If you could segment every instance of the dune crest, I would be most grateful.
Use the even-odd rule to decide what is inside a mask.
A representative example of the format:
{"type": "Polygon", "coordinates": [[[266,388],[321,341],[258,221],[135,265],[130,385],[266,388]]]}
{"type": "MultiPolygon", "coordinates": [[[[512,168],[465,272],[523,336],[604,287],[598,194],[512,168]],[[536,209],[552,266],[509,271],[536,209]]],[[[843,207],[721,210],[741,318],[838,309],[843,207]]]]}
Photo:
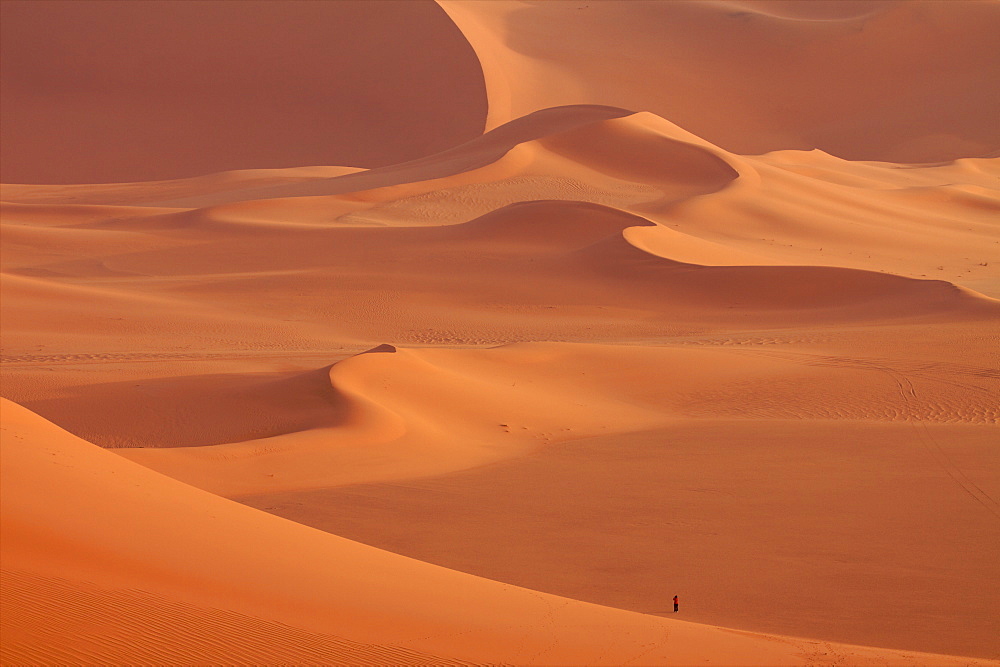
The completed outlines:
{"type": "MultiPolygon", "coordinates": [[[[667,229],[642,233],[648,250],[662,245],[653,239],[670,237],[673,259],[695,263],[777,265],[816,264],[893,272],[910,277],[944,279],[987,294],[998,294],[996,266],[990,266],[987,249],[996,244],[992,218],[1000,201],[993,160],[962,160],[949,164],[901,169],[892,164],[848,162],[819,152],[784,151],[757,157],[733,155],[653,114],[585,106],[543,110],[454,149],[404,165],[329,178],[312,176],[295,184],[238,189],[214,194],[197,179],[185,183],[185,196],[176,199],[178,184],[169,184],[173,194],[163,195],[160,184],[136,184],[130,189],[94,189],[92,204],[134,203],[137,197],[159,205],[203,207],[139,220],[142,212],[132,211],[115,228],[139,229],[211,223],[223,230],[323,226],[397,226],[457,224],[520,201],[543,199],[580,200],[615,207],[650,219],[667,229]],[[929,256],[925,243],[932,236],[936,252],[929,256]]],[[[19,188],[4,196],[16,201],[58,203],[77,195],[34,186],[19,188]]],[[[39,209],[31,219],[40,220],[48,213],[66,218],[66,211],[39,209]]]]}
{"type": "MultiPolygon", "coordinates": [[[[664,426],[697,416],[733,416],[733,411],[771,417],[828,418],[826,411],[810,409],[790,394],[768,397],[766,406],[756,407],[752,398],[738,409],[729,388],[732,377],[763,372],[800,375],[793,356],[781,363],[764,361],[723,350],[670,348],[631,350],[614,346],[530,343],[482,350],[441,350],[392,347],[393,354],[362,353],[330,366],[331,397],[315,407],[314,426],[266,438],[200,447],[164,449],[154,434],[145,448],[116,450],[123,456],[200,487],[232,497],[442,474],[524,455],[551,443],[664,426]],[[678,375],[678,369],[714,365],[724,369],[706,375],[678,375]],[[714,410],[694,396],[717,395],[720,402],[714,410]]],[[[828,396],[848,418],[894,421],[898,418],[950,423],[995,424],[1000,416],[974,388],[953,396],[929,386],[918,402],[895,399],[891,375],[883,377],[860,364],[854,368],[856,393],[864,383],[874,382],[868,399],[880,408],[868,410],[847,392],[835,399],[837,390],[827,387],[828,396]]],[[[261,409],[284,413],[286,384],[270,384],[275,406],[266,406],[266,393],[255,399],[261,409]]],[[[210,388],[215,381],[208,376],[203,380],[210,388]]]]}
{"type": "Polygon", "coordinates": [[[365,352],[332,365],[329,370],[329,383],[338,401],[330,406],[327,424],[261,439],[199,447],[160,448],[155,440],[148,442],[155,447],[117,450],[122,456],[216,493],[233,496],[267,491],[325,487],[373,479],[388,480],[460,470],[522,454],[541,443],[605,432],[613,414],[617,429],[661,424],[665,418],[646,407],[615,399],[603,387],[573,386],[553,372],[543,370],[528,387],[518,382],[517,367],[534,365],[559,351],[533,347],[452,353],[392,346],[393,354],[365,352]],[[504,423],[497,422],[497,415],[511,415],[504,423]],[[559,426],[573,422],[572,430],[559,426]],[[571,399],[574,408],[562,405],[571,399]]]}
{"type": "Polygon", "coordinates": [[[780,149],[821,149],[846,159],[933,162],[988,155],[1000,144],[992,114],[997,100],[991,85],[1000,65],[987,36],[1000,27],[1000,12],[993,3],[946,4],[925,2],[821,3],[812,9],[789,8],[787,4],[634,2],[626,3],[549,2],[525,4],[513,2],[476,3],[441,0],[440,4],[472,44],[481,63],[489,99],[488,128],[543,107],[588,101],[656,113],[736,153],[757,154],[780,149]],[[900,72],[920,72],[918,86],[903,85],[900,72]],[[960,109],[951,103],[953,99],[965,100],[960,109]]]}

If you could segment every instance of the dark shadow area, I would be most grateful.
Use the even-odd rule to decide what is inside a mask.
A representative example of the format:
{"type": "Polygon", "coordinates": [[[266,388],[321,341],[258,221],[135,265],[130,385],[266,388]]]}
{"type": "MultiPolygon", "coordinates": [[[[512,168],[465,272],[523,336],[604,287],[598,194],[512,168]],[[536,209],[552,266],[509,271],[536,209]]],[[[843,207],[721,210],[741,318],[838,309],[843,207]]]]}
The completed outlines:
{"type": "Polygon", "coordinates": [[[328,366],[314,371],[282,373],[219,374],[147,379],[79,386],[67,389],[64,397],[23,401],[24,406],[78,436],[104,447],[175,447],[202,446],[267,437],[323,426],[333,426],[341,421],[347,408],[345,398],[331,386],[328,366]]]}
{"type": "Polygon", "coordinates": [[[459,30],[431,0],[342,0],[335,2],[263,1],[212,1],[186,2],[117,0],[113,1],[4,2],[2,16],[2,105],[3,183],[95,183],[170,179],[236,169],[331,165],[375,167],[430,155],[480,135],[485,124],[486,96],[479,60],[459,30]]]}

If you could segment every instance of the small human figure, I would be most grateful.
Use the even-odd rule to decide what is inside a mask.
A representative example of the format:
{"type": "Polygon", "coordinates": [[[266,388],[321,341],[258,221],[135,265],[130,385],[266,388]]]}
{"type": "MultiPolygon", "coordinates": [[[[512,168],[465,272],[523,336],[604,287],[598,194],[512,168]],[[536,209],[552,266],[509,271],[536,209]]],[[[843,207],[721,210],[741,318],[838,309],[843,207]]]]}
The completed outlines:
{"type": "Polygon", "coordinates": [[[677,595],[676,594],[673,598],[674,613],[675,612],[676,614],[679,610],[679,599],[677,595]]]}

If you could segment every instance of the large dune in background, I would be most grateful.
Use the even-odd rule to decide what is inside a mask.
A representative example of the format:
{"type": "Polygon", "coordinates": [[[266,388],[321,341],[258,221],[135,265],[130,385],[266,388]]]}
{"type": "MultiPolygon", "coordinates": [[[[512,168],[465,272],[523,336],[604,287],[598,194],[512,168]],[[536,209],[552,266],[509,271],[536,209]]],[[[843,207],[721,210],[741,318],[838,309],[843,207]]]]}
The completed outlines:
{"type": "Polygon", "coordinates": [[[39,2],[7,0],[3,4],[2,134],[4,183],[105,183],[188,177],[228,170],[338,164],[361,167],[390,164],[432,153],[481,133],[486,110],[482,76],[474,53],[446,14],[431,0],[339,0],[335,2],[167,1],[120,2],[116,0],[39,2]]]}
{"type": "Polygon", "coordinates": [[[2,663],[939,665],[1000,665],[996,544],[1000,536],[1000,368],[1000,176],[995,3],[859,2],[338,2],[42,3],[4,2],[4,185],[0,189],[3,350],[2,663]],[[672,595],[681,595],[681,614],[665,618],[672,595]]]}
{"type": "Polygon", "coordinates": [[[588,2],[584,0],[467,2],[442,0],[441,4],[471,42],[482,63],[489,99],[489,127],[543,108],[565,104],[596,103],[656,113],[713,142],[737,153],[760,153],[782,149],[820,149],[846,159],[931,162],[996,153],[1000,140],[994,112],[1000,100],[995,83],[1000,59],[991,37],[1000,29],[1000,17],[993,3],[897,2],[760,3],[731,1],[721,2],[588,2]]]}

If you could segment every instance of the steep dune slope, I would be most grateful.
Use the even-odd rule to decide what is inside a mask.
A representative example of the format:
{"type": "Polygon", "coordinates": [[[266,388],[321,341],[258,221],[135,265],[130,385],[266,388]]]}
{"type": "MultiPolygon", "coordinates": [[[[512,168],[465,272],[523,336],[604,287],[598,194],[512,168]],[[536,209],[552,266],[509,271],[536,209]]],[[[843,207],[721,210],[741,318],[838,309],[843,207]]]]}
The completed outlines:
{"type": "Polygon", "coordinates": [[[482,64],[489,97],[490,127],[538,109],[563,104],[597,103],[656,113],[733,152],[758,153],[781,149],[820,149],[847,159],[924,162],[983,156],[1000,148],[994,114],[999,102],[994,84],[1000,61],[989,37],[1000,28],[1000,12],[994,3],[888,2],[855,3],[814,16],[794,5],[729,2],[640,2],[618,3],[576,1],[471,3],[444,0],[440,3],[474,46],[482,64]]]}
{"type": "MultiPolygon", "coordinates": [[[[215,375],[164,385],[154,400],[165,407],[183,406],[189,386],[205,396],[226,391],[219,410],[252,410],[284,420],[281,435],[205,447],[159,448],[177,443],[179,432],[192,432],[192,425],[175,427],[166,415],[130,429],[136,438],[120,454],[202,487],[228,495],[333,486],[369,479],[394,479],[452,471],[523,455],[547,443],[611,433],[627,433],[698,418],[735,418],[891,421],[991,425],[1000,417],[989,396],[994,387],[988,371],[974,366],[953,378],[944,371],[916,375],[906,382],[920,384],[916,399],[899,394],[899,375],[911,373],[873,359],[841,359],[835,355],[674,347],[632,347],[529,343],[482,350],[387,349],[353,357],[333,365],[325,388],[319,370],[265,383],[256,377],[232,378],[224,385],[215,375]],[[297,420],[285,405],[291,400],[304,402],[297,420]]],[[[113,428],[116,400],[129,392],[128,386],[93,386],[90,419],[68,415],[86,412],[86,399],[69,397],[30,404],[56,419],[68,421],[99,442],[111,444],[119,434],[113,428]]],[[[224,415],[202,410],[199,419],[209,422],[224,415]]],[[[201,435],[181,445],[210,444],[201,435]]],[[[188,409],[189,418],[198,421],[199,414],[188,409]]]]}
{"type": "Polygon", "coordinates": [[[435,3],[428,1],[369,2],[352,0],[333,2],[134,2],[3,2],[2,104],[5,183],[108,183],[187,177],[228,170],[338,164],[362,167],[390,164],[436,152],[480,134],[486,110],[482,77],[476,58],[462,34],[435,3]]]}
{"type": "Polygon", "coordinates": [[[4,402],[3,613],[5,662],[67,661],[97,663],[141,655],[152,661],[216,662],[234,660],[322,661],[327,664],[466,664],[478,662],[513,662],[519,664],[688,664],[695,658],[721,664],[795,664],[821,653],[857,664],[971,664],[955,658],[879,650],[744,633],[645,616],[549,596],[423,564],[288,522],[201,492],[120,459],[66,433],[10,402],[4,402]],[[40,625],[38,600],[48,596],[61,612],[40,625]],[[52,644],[51,631],[63,631],[58,647],[52,644]],[[107,614],[111,606],[130,613],[107,614]],[[211,559],[201,552],[211,544],[211,559]]]}

